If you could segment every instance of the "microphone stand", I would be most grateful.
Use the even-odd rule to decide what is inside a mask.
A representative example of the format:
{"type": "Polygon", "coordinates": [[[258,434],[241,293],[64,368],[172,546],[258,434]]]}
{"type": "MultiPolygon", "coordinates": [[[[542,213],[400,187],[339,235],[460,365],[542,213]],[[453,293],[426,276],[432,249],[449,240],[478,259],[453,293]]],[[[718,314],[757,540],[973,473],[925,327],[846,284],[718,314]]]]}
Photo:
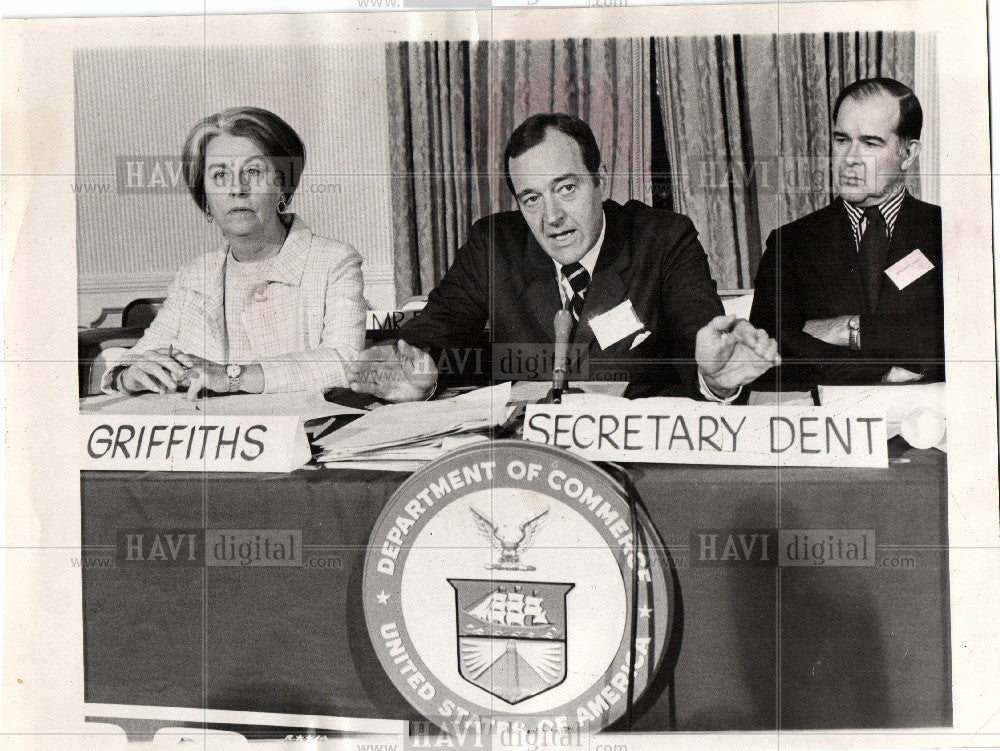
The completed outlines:
{"type": "MultiPolygon", "coordinates": [[[[555,350],[553,366],[553,377],[552,386],[545,397],[539,400],[538,404],[560,404],[563,393],[582,393],[580,389],[569,388],[567,384],[568,360],[568,346],[574,323],[570,310],[563,308],[556,312],[554,319],[555,339],[555,350]]],[[[515,411],[504,425],[496,432],[496,437],[517,437],[517,426],[524,418],[524,407],[520,407],[515,411]]]]}
{"type": "Polygon", "coordinates": [[[564,307],[557,311],[554,317],[555,345],[553,368],[553,384],[547,395],[541,403],[561,404],[562,394],[577,390],[567,388],[568,350],[570,337],[573,327],[573,319],[569,310],[564,307]]]}

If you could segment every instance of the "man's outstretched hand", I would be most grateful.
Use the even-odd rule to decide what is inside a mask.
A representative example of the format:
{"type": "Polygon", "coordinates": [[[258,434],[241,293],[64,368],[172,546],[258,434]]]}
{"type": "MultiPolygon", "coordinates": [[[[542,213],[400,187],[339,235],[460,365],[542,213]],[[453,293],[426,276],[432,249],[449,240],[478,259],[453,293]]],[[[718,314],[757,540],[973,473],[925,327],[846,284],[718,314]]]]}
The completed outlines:
{"type": "Polygon", "coordinates": [[[349,385],[353,391],[371,394],[385,401],[398,402],[424,400],[432,394],[436,386],[438,373],[432,357],[426,352],[399,339],[395,344],[376,345],[361,352],[356,360],[348,364],[346,369],[349,385]]]}
{"type": "Polygon", "coordinates": [[[712,392],[723,397],[732,395],[740,387],[754,380],[772,367],[781,364],[776,342],[764,331],[753,326],[746,320],[733,315],[715,317],[696,334],[695,357],[699,371],[712,392]]]}

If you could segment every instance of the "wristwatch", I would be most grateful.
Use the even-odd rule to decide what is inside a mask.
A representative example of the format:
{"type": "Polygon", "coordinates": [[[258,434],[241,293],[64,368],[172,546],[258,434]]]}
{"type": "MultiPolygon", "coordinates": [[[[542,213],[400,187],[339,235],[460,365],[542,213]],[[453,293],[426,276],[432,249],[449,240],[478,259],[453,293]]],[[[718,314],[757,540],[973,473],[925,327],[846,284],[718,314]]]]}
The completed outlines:
{"type": "Polygon", "coordinates": [[[857,314],[848,318],[849,340],[849,346],[851,350],[860,351],[860,318],[857,314]]]}
{"type": "Polygon", "coordinates": [[[228,390],[230,394],[239,390],[240,382],[243,370],[243,366],[236,364],[229,364],[226,369],[226,374],[228,378],[228,390]]]}

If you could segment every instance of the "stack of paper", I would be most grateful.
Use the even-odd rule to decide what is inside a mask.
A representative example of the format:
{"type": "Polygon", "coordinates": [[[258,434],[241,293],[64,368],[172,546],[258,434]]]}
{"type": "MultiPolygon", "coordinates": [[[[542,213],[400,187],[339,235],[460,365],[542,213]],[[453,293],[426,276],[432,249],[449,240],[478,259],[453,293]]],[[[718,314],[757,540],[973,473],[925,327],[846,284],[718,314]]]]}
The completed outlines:
{"type": "Polygon", "coordinates": [[[749,396],[748,406],[778,406],[795,407],[799,406],[810,407],[815,405],[810,391],[781,391],[777,392],[765,391],[752,391],[749,396]]]}
{"type": "Polygon", "coordinates": [[[384,469],[412,470],[462,445],[483,440],[488,429],[503,424],[510,415],[511,383],[476,390],[450,399],[389,405],[378,407],[344,427],[314,441],[314,445],[320,450],[315,460],[327,466],[360,467],[374,466],[384,469]]]}

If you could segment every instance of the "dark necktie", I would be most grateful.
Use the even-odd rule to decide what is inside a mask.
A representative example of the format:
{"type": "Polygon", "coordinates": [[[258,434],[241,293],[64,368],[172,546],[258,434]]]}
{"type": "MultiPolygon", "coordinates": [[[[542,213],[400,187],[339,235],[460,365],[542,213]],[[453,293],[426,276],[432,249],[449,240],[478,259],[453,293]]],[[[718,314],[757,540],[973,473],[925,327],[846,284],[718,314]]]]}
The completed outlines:
{"type": "Polygon", "coordinates": [[[562,266],[562,274],[568,281],[573,291],[573,295],[570,301],[570,309],[576,321],[579,321],[582,311],[584,303],[584,296],[589,285],[590,281],[590,274],[578,261],[562,266]]]}
{"type": "Polygon", "coordinates": [[[886,266],[889,243],[886,224],[882,214],[878,207],[869,207],[864,210],[864,217],[866,225],[860,241],[859,250],[859,264],[868,300],[870,312],[874,312],[878,303],[883,273],[886,266]]]}

